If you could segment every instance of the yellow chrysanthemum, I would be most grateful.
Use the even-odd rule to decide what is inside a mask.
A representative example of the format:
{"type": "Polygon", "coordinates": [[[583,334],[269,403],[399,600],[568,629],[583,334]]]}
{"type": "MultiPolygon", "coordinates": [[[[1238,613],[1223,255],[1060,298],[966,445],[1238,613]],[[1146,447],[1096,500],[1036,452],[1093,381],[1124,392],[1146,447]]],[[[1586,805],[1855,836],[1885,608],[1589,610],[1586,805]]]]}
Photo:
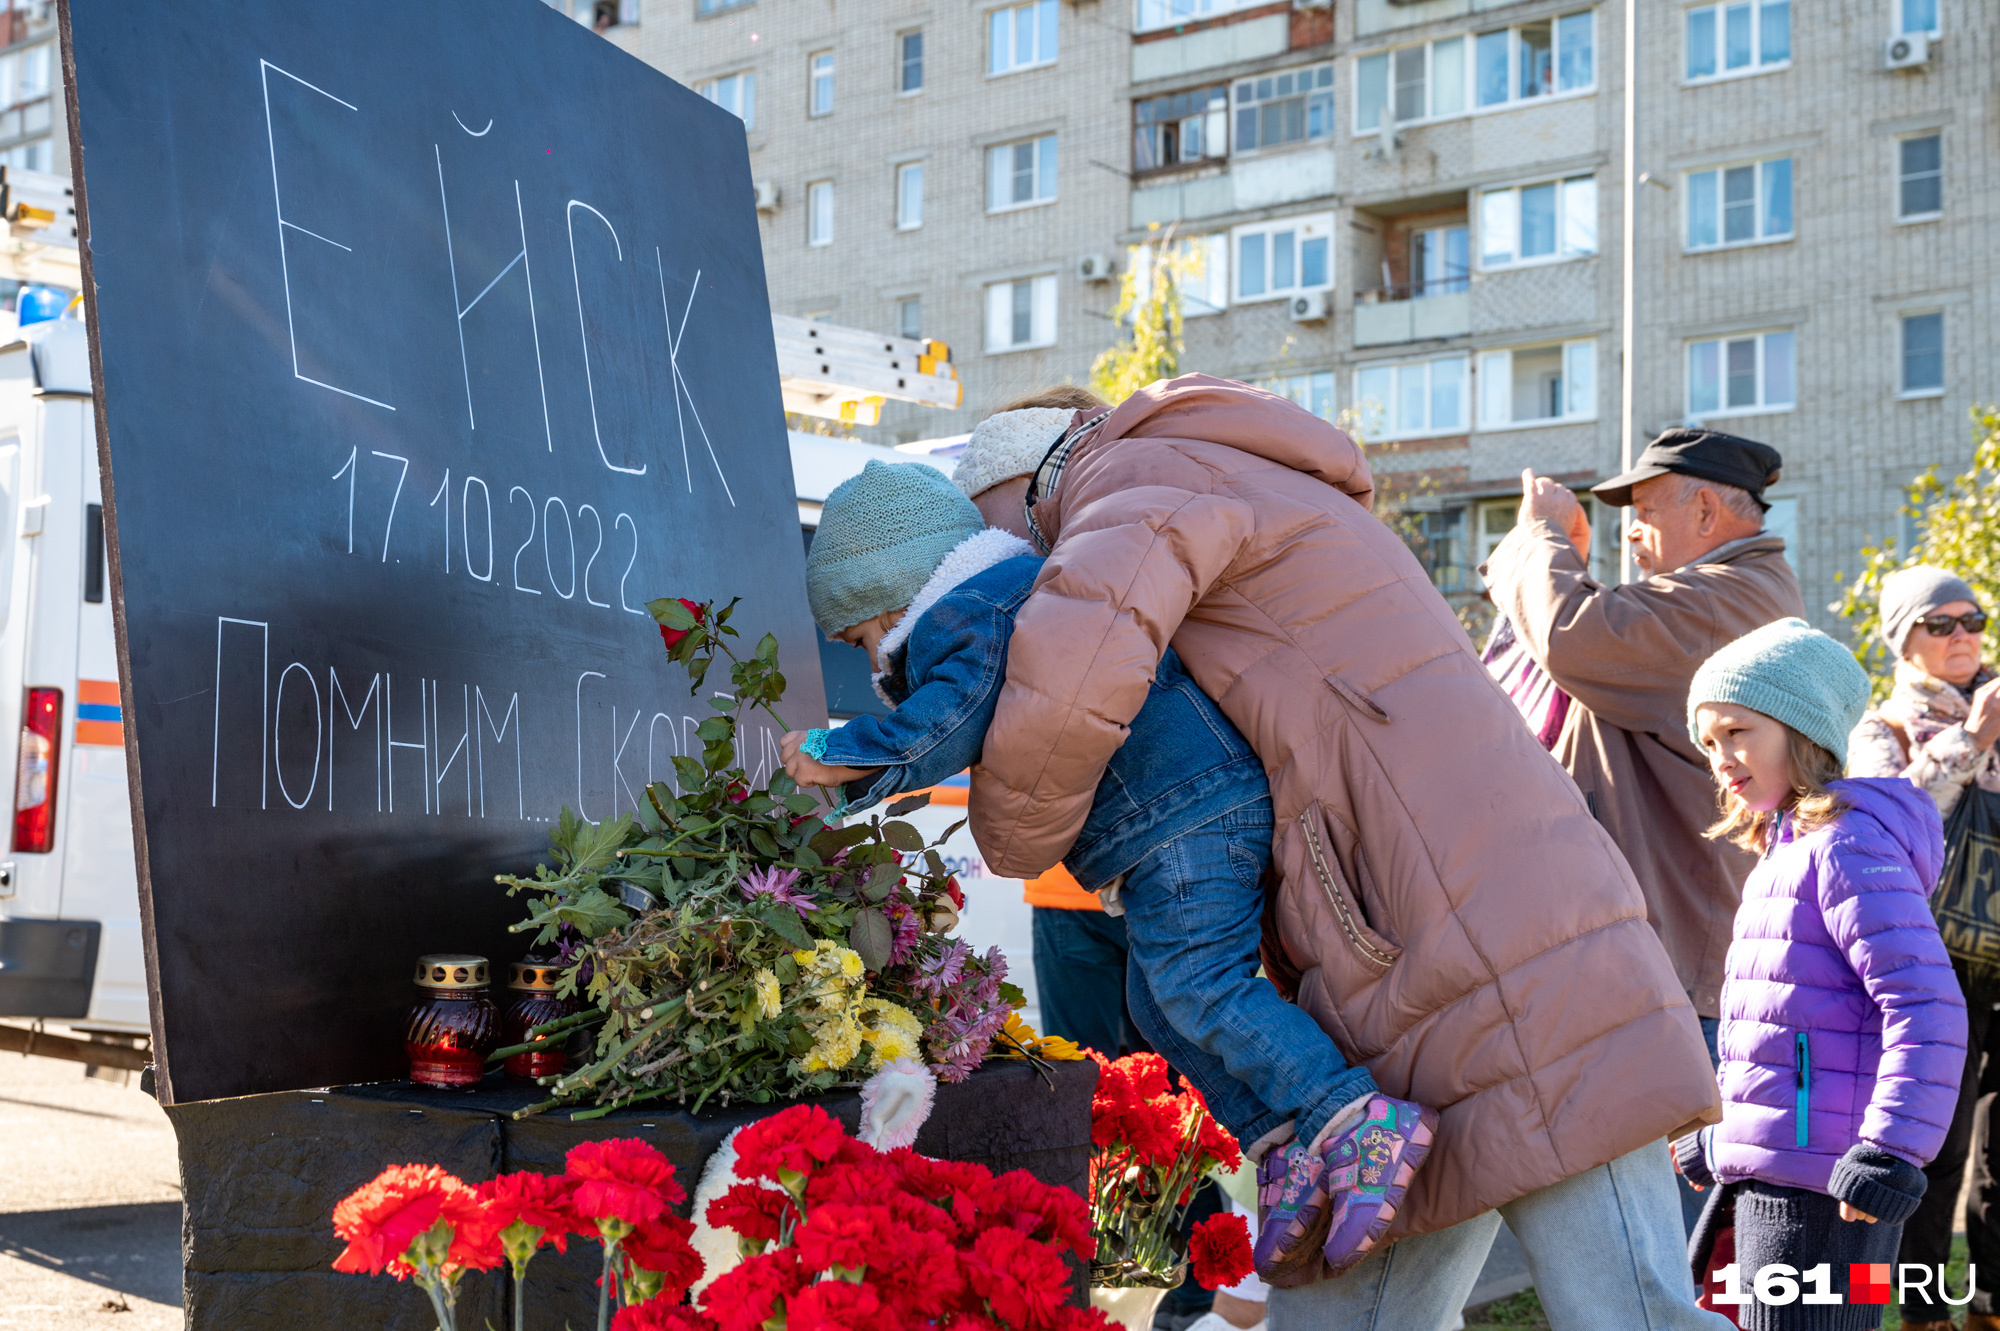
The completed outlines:
{"type": "Polygon", "coordinates": [[[870,1043],[873,1049],[870,1071],[878,1070],[887,1063],[902,1058],[913,1058],[918,1056],[918,1041],[913,1037],[895,1028],[879,1027],[870,1033],[870,1043]]]}
{"type": "Polygon", "coordinates": [[[862,1037],[860,1029],[849,1020],[837,1023],[829,1022],[821,1026],[815,1046],[805,1058],[807,1070],[840,1069],[852,1062],[859,1053],[862,1037]]]}
{"type": "Polygon", "coordinates": [[[761,968],[755,973],[754,981],[759,1013],[765,1018],[774,1018],[779,1015],[782,1007],[782,998],[779,981],[773,971],[767,968],[761,968]]]}
{"type": "Polygon", "coordinates": [[[863,1000],[860,1006],[870,1024],[878,1028],[897,1030],[911,1037],[919,1036],[923,1027],[915,1015],[902,1006],[885,999],[871,997],[863,1000]]]}
{"type": "Polygon", "coordinates": [[[850,948],[838,948],[834,954],[841,975],[849,979],[861,979],[865,972],[865,967],[859,955],[850,948]]]}

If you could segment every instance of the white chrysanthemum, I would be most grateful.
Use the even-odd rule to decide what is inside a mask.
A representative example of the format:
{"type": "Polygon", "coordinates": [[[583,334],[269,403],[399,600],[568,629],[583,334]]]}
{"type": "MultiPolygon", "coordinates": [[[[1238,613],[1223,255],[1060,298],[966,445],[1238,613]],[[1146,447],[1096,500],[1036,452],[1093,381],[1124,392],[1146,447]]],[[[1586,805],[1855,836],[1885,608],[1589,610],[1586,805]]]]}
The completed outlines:
{"type": "Polygon", "coordinates": [[[767,968],[761,968],[755,973],[754,980],[759,1013],[764,1019],[776,1018],[782,1010],[782,997],[779,982],[774,972],[767,968]]]}

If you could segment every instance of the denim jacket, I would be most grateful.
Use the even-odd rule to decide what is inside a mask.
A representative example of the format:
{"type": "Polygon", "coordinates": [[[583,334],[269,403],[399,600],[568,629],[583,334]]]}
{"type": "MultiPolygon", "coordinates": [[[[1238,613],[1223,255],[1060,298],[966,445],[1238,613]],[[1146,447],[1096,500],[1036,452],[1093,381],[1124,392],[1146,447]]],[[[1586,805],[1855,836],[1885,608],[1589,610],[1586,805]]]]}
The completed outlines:
{"type": "MultiPolygon", "coordinates": [[[[1033,588],[1042,559],[1017,555],[973,575],[933,602],[890,658],[881,686],[896,708],[889,716],[857,718],[835,731],[812,731],[804,748],[825,763],[885,770],[849,784],[844,792],[852,805],[867,805],[935,784],[977,762],[1003,684],[1014,616],[1033,588]]],[[[1145,703],[1099,783],[1091,811],[1063,863],[1086,890],[1102,889],[1162,845],[1224,814],[1269,798],[1264,768],[1242,736],[1186,673],[1171,648],[1163,655],[1145,703]]]]}

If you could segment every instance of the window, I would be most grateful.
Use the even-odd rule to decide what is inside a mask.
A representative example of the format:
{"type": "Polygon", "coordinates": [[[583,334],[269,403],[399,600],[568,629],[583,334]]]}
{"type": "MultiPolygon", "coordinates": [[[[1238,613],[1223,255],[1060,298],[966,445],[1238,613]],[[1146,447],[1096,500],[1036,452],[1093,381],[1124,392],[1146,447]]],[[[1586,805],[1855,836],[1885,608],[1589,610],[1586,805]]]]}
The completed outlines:
{"type": "Polygon", "coordinates": [[[900,34],[898,38],[899,68],[898,79],[898,90],[902,95],[922,91],[924,84],[924,38],[922,30],[900,34]]]}
{"type": "Polygon", "coordinates": [[[909,297],[899,300],[897,315],[898,336],[913,340],[922,338],[922,297],[909,297]]]}
{"type": "Polygon", "coordinates": [[[896,226],[898,230],[911,230],[921,227],[923,220],[923,190],[924,168],[922,162],[900,165],[896,170],[896,226]]]}
{"type": "Polygon", "coordinates": [[[53,88],[51,74],[56,46],[54,42],[46,42],[0,57],[0,108],[49,96],[53,88]]]}
{"type": "Polygon", "coordinates": [[[1943,389],[1943,315],[1940,311],[1906,316],[1901,319],[1902,363],[1900,394],[1904,396],[1931,396],[1941,394],[1943,389]]]}
{"type": "Polygon", "coordinates": [[[1584,176],[1553,182],[1485,192],[1480,195],[1481,265],[1485,270],[1593,254],[1597,251],[1597,206],[1595,177],[1584,176]]]}
{"type": "Polygon", "coordinates": [[[698,14],[705,15],[725,11],[747,4],[751,0],[698,0],[698,14]]]}
{"type": "Polygon", "coordinates": [[[1794,334],[1788,330],[1688,343],[1688,409],[1691,416],[1705,417],[1791,408],[1796,399],[1794,334]]]}
{"type": "Polygon", "coordinates": [[[999,283],[986,287],[986,351],[992,353],[1051,346],[1056,342],[1056,276],[1048,275],[1016,281],[999,283]]]}
{"type": "Polygon", "coordinates": [[[1047,135],[1039,138],[990,147],[987,151],[988,185],[988,212],[994,212],[1054,201],[1057,190],[1057,135],[1047,135]]]}
{"type": "Polygon", "coordinates": [[[1467,420],[1467,356],[1457,355],[1412,363],[1361,367],[1355,374],[1355,405],[1360,413],[1363,433],[1371,442],[1433,434],[1463,433],[1467,420]]]}
{"type": "Polygon", "coordinates": [[[1332,422],[1335,414],[1334,385],[1334,374],[1331,370],[1263,378],[1247,381],[1253,386],[1286,398],[1322,418],[1332,422]]]}
{"type": "Polygon", "coordinates": [[[1588,91],[1594,87],[1594,11],[1586,11],[1550,20],[1542,20],[1499,31],[1480,34],[1476,37],[1474,83],[1477,106],[1492,107],[1556,94],[1588,91]]]}
{"type": "Polygon", "coordinates": [[[1379,130],[1383,111],[1388,108],[1394,122],[1403,123],[1463,114],[1467,106],[1467,37],[1457,36],[1413,47],[1361,57],[1356,63],[1356,133],[1379,130]]]}
{"type": "Polygon", "coordinates": [[[1737,245],[1792,236],[1792,158],[1782,158],[1764,162],[1689,173],[1686,177],[1687,221],[1687,248],[1691,250],[1737,245]]]}
{"type": "Polygon", "coordinates": [[[1748,73],[1790,63],[1790,23],[1789,0],[1733,0],[1727,3],[1705,5],[1687,9],[1685,18],[1687,77],[1690,81],[1748,73]]]}
{"type": "Polygon", "coordinates": [[[808,241],[810,246],[826,246],[832,244],[833,232],[834,185],[830,180],[808,183],[807,190],[808,241]]]}
{"type": "Polygon", "coordinates": [[[1236,261],[1236,298],[1238,302],[1283,297],[1298,292],[1325,289],[1334,284],[1330,240],[1333,229],[1333,213],[1322,213],[1236,228],[1232,234],[1232,248],[1236,261]]]}
{"type": "Polygon", "coordinates": [[[1414,515],[1414,551],[1439,591],[1450,592],[1466,590],[1468,568],[1464,557],[1465,541],[1464,534],[1466,509],[1461,507],[1425,511],[1414,515]]]}
{"type": "Polygon", "coordinates": [[[1134,171],[1149,171],[1227,155],[1227,84],[1135,101],[1133,163],[1134,171]]]}
{"type": "Polygon", "coordinates": [[[1038,0],[1034,3],[992,10],[989,15],[989,76],[1053,63],[1058,57],[1058,0],[1038,0]]]}
{"type": "Polygon", "coordinates": [[[755,75],[749,71],[702,83],[698,89],[702,96],[735,115],[744,122],[746,129],[754,126],[755,96],[755,75]]]}
{"type": "Polygon", "coordinates": [[[1905,34],[1922,34],[1937,36],[1940,32],[1938,0],[1897,0],[1898,18],[1897,32],[1905,34]]]}
{"type": "Polygon", "coordinates": [[[1590,420],[1597,416],[1595,343],[1588,339],[1559,344],[1480,353],[1479,362],[1479,422],[1481,429],[1505,429],[1520,425],[1590,420]]]}
{"type": "Polygon", "coordinates": [[[1137,0],[1136,31],[1142,32],[1187,23],[1262,4],[1265,0],[1137,0]]]}
{"type": "Polygon", "coordinates": [[[0,161],[15,171],[34,171],[46,173],[55,170],[51,140],[44,138],[16,145],[0,155],[0,161]]]}
{"type": "Polygon", "coordinates": [[[816,117],[831,114],[834,108],[834,51],[821,51],[809,55],[809,115],[816,117]]]}
{"type": "Polygon", "coordinates": [[[1409,277],[1410,295],[1417,297],[1463,292],[1468,289],[1469,259],[1468,229],[1464,224],[1411,231],[1409,238],[1409,277]]]}
{"type": "Polygon", "coordinates": [[[1241,153],[1325,137],[1333,131],[1333,66],[1328,64],[1311,68],[1245,80],[1235,84],[1235,151],[1241,153]]]}
{"type": "Polygon", "coordinates": [[[1898,140],[1899,188],[1898,215],[1900,220],[1915,220],[1936,217],[1942,212],[1941,134],[1934,133],[1898,140]]]}
{"type": "MultiPolygon", "coordinates": [[[[1218,313],[1228,305],[1228,265],[1229,237],[1221,232],[1214,235],[1176,238],[1171,244],[1180,265],[1181,316],[1188,318],[1218,313]]],[[[1137,301],[1142,302],[1149,297],[1153,276],[1153,247],[1149,245],[1128,246],[1128,270],[1133,276],[1137,301]]]]}

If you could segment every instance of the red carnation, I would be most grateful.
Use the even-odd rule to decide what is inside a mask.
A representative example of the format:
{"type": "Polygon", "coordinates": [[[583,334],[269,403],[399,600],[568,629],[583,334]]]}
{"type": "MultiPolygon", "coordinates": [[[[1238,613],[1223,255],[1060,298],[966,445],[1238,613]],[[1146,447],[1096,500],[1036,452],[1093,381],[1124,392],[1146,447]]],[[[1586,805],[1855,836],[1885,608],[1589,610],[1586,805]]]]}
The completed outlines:
{"type": "Polygon", "coordinates": [[[708,1203],[704,1220],[711,1228],[732,1230],[742,1237],[755,1241],[770,1242],[778,1238],[784,1213],[791,1204],[788,1194],[757,1184],[738,1183],[708,1203]]]}
{"type": "Polygon", "coordinates": [[[807,1219],[793,1237],[803,1268],[816,1273],[824,1273],[838,1268],[844,1271],[857,1271],[869,1267],[871,1260],[871,1250],[880,1251],[876,1246],[891,1223],[889,1213],[885,1207],[825,1204],[813,1207],[807,1219]]]}
{"type": "Polygon", "coordinates": [[[690,1221],[669,1213],[657,1221],[638,1225],[622,1242],[621,1252],[634,1268],[662,1277],[662,1285],[656,1297],[665,1297],[671,1303],[679,1303],[691,1285],[703,1275],[704,1263],[688,1241],[694,1227],[690,1221]]]}
{"type": "Polygon", "coordinates": [[[804,1286],[808,1276],[799,1269],[794,1248],[782,1248],[746,1259],[721,1275],[705,1288],[701,1297],[703,1312],[714,1319],[720,1331],[761,1331],[765,1322],[782,1311],[778,1305],[804,1286]]]}
{"type": "Polygon", "coordinates": [[[451,1224],[453,1237],[445,1262],[481,1270],[498,1262],[497,1244],[492,1244],[491,1261],[483,1250],[493,1241],[482,1223],[482,1211],[475,1191],[439,1166],[410,1164],[390,1167],[340,1202],[333,1210],[335,1234],[349,1246],[333,1261],[333,1269],[347,1273],[378,1274],[386,1269],[400,1280],[414,1274],[414,1266],[403,1260],[411,1245],[442,1219],[451,1224]]]}
{"type": "Polygon", "coordinates": [[[884,1320],[884,1310],[877,1292],[868,1284],[851,1284],[845,1281],[829,1280],[807,1286],[788,1299],[785,1311],[785,1331],[878,1331],[884,1320]]]}
{"type": "Polygon", "coordinates": [[[891,1224],[880,1236],[869,1264],[867,1279],[892,1306],[926,1324],[938,1317],[960,1297],[964,1281],[957,1254],[949,1240],[938,1232],[891,1224]]]}
{"type": "Polygon", "coordinates": [[[509,1248],[526,1246],[527,1256],[545,1239],[553,1242],[559,1251],[565,1251],[568,1234],[590,1232],[590,1227],[580,1223],[570,1208],[570,1193],[575,1185],[572,1179],[524,1170],[498,1176],[478,1186],[478,1195],[486,1211],[486,1222],[509,1248]]]}
{"type": "Polygon", "coordinates": [[[1054,1325],[1055,1314],[1069,1296],[1069,1272],[1059,1257],[1050,1249],[1007,1227],[982,1231],[970,1252],[961,1255],[972,1290],[985,1298],[996,1317],[1016,1328],[1047,1328],[1054,1325]]]}
{"type": "Polygon", "coordinates": [[[1101,1309],[1093,1308],[1077,1308],[1066,1306],[1057,1310],[1055,1325],[1056,1331],[1115,1331],[1115,1326],[1101,1309]]]}
{"type": "Polygon", "coordinates": [[[1024,1170],[1013,1170],[996,1178],[979,1200],[980,1211],[1038,1241],[1088,1257],[1095,1249],[1088,1209],[1081,1196],[1069,1189],[1046,1185],[1024,1170]]]}
{"type": "Polygon", "coordinates": [[[1189,1250],[1193,1277],[1200,1286],[1214,1290],[1235,1285],[1252,1273],[1253,1265],[1248,1229],[1244,1216],[1229,1212],[1212,1215],[1195,1226],[1191,1232],[1189,1250]]]}
{"type": "Polygon", "coordinates": [[[675,1180],[673,1166],[658,1150],[638,1139],[611,1139],[578,1144],[566,1154],[567,1175],[575,1182],[571,1205],[576,1214],[599,1222],[600,1231],[606,1221],[633,1225],[657,1220],[686,1196],[675,1180]]]}
{"type": "Polygon", "coordinates": [[[796,1105],[742,1128],[735,1142],[738,1153],[737,1171],[740,1177],[768,1179],[783,1184],[782,1174],[788,1172],[796,1177],[809,1175],[820,1166],[837,1158],[847,1137],[841,1123],[819,1106],[796,1105]]]}
{"type": "MultiPolygon", "coordinates": [[[[670,628],[662,624],[660,631],[665,646],[670,650],[677,646],[690,630],[670,628]]],[[[676,598],[698,624],[705,623],[706,608],[701,604],[685,598],[676,598]]]]}
{"type": "Polygon", "coordinates": [[[716,1325],[712,1320],[691,1308],[678,1304],[678,1300],[660,1296],[617,1310],[611,1321],[611,1331],[716,1331],[716,1325]]]}

